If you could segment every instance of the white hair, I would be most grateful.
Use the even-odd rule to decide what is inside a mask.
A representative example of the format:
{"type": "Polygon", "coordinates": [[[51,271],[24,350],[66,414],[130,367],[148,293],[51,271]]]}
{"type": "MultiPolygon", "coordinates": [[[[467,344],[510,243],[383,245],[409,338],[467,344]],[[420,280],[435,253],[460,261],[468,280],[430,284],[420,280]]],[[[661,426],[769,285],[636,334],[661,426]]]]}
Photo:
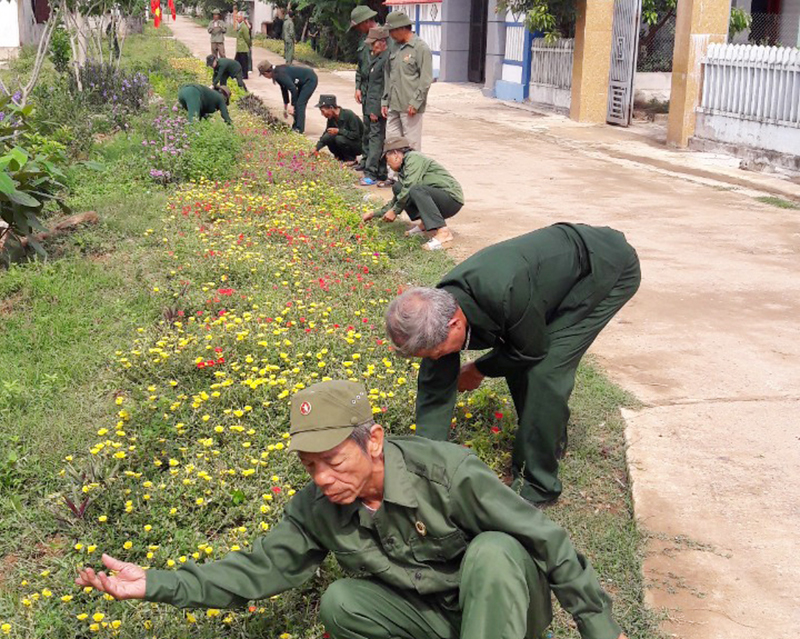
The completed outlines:
{"type": "Polygon", "coordinates": [[[433,349],[447,339],[449,332],[448,324],[458,309],[457,301],[452,294],[442,289],[417,287],[406,291],[391,302],[386,313],[386,329],[391,340],[403,355],[412,356],[421,351],[433,349]]]}

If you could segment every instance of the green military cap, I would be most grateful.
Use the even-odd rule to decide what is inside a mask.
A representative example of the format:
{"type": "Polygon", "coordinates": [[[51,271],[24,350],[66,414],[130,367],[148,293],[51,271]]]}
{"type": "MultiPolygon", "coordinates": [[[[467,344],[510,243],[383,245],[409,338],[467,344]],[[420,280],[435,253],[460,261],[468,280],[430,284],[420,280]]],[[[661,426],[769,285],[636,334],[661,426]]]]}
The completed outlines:
{"type": "Polygon", "coordinates": [[[379,40],[383,40],[389,37],[388,31],[385,27],[379,26],[371,27],[365,40],[366,44],[370,45],[379,40]]]}
{"type": "Polygon", "coordinates": [[[377,12],[365,5],[358,5],[351,11],[350,18],[351,18],[350,27],[351,28],[365,21],[377,16],[377,12]]]}
{"type": "Polygon", "coordinates": [[[317,108],[324,107],[328,107],[337,108],[337,103],[336,96],[331,94],[321,94],[318,102],[315,106],[317,108]]]}
{"type": "Polygon", "coordinates": [[[408,27],[412,26],[412,22],[409,16],[402,12],[398,11],[391,11],[387,17],[386,22],[386,28],[390,31],[397,28],[408,27]]]}
{"type": "Polygon", "coordinates": [[[356,426],[371,421],[373,415],[367,392],[363,385],[347,381],[335,380],[315,384],[296,393],[292,400],[290,415],[290,433],[292,438],[289,447],[290,451],[315,453],[331,450],[343,442],[352,432],[356,426]]]}
{"type": "Polygon", "coordinates": [[[383,153],[384,155],[390,151],[403,149],[410,148],[411,146],[408,140],[404,137],[398,137],[392,138],[386,140],[384,144],[383,153]]]}

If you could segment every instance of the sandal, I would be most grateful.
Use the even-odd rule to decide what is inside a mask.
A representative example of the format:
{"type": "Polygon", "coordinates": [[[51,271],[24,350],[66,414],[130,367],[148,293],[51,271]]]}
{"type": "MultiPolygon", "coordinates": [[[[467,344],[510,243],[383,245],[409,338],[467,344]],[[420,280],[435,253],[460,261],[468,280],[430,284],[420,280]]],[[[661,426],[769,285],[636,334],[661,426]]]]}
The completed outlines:
{"type": "Polygon", "coordinates": [[[446,246],[451,244],[453,240],[447,240],[442,242],[435,238],[431,238],[429,241],[422,245],[423,250],[433,251],[438,250],[443,250],[446,246]]]}
{"type": "Polygon", "coordinates": [[[377,185],[378,188],[387,188],[392,186],[395,182],[395,180],[388,178],[389,179],[379,181],[377,185]]]}
{"type": "Polygon", "coordinates": [[[415,225],[415,226],[405,232],[405,236],[407,237],[411,237],[425,233],[425,231],[420,227],[415,225]]]}

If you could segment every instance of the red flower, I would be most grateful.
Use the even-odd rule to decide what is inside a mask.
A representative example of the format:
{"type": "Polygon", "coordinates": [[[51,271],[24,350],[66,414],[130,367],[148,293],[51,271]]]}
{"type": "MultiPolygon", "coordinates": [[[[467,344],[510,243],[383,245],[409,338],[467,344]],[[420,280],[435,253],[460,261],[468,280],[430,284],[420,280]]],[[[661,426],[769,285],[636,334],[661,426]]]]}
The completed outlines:
{"type": "Polygon", "coordinates": [[[498,411],[494,413],[494,417],[499,420],[503,418],[504,414],[503,413],[498,411]]]}
{"type": "Polygon", "coordinates": [[[500,428],[496,426],[492,426],[490,430],[491,430],[492,433],[496,434],[500,432],[500,428]]]}
{"type": "Polygon", "coordinates": [[[271,491],[277,494],[281,492],[281,488],[278,486],[274,486],[271,491]]]}

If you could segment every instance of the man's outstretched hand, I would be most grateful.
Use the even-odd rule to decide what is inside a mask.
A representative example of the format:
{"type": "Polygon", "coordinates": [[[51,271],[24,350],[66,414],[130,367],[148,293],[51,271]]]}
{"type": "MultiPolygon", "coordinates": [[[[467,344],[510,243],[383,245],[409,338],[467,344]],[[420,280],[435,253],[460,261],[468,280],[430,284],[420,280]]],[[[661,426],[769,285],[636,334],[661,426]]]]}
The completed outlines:
{"type": "Polygon", "coordinates": [[[458,391],[461,392],[475,390],[480,386],[484,378],[484,374],[481,374],[474,362],[469,362],[461,366],[458,382],[458,391]]]}
{"type": "Polygon", "coordinates": [[[80,586],[90,586],[100,591],[108,594],[119,600],[130,599],[144,599],[146,587],[146,571],[134,564],[121,561],[106,554],[102,554],[102,560],[107,569],[116,574],[108,575],[102,571],[97,573],[91,568],[87,567],[81,570],[75,583],[80,586]]]}

